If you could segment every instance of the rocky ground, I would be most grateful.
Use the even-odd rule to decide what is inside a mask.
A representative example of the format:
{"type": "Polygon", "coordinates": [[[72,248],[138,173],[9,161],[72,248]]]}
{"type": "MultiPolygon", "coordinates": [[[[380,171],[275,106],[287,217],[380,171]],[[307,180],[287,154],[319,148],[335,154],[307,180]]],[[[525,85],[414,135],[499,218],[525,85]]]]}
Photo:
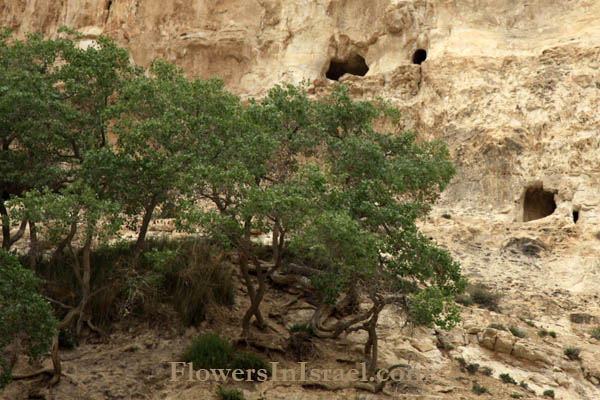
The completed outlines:
{"type": "MultiPolygon", "coordinates": [[[[413,366],[413,375],[403,376],[401,384],[387,385],[384,393],[377,395],[351,388],[348,381],[324,388],[277,380],[260,383],[237,383],[249,400],[294,399],[446,398],[450,399],[507,398],[518,393],[527,398],[541,398],[544,391],[553,390],[557,399],[600,399],[600,341],[591,337],[590,331],[600,324],[599,288],[600,264],[597,254],[600,240],[595,237],[583,242],[582,237],[590,233],[581,225],[552,216],[531,222],[514,224],[488,223],[482,218],[470,217],[450,209],[437,208],[422,225],[423,231],[453,253],[472,283],[482,283],[502,294],[498,313],[473,304],[464,308],[461,325],[449,332],[405,326],[403,316],[392,307],[383,312],[380,319],[380,361],[382,368],[403,362],[413,366]],[[570,361],[563,351],[571,346],[580,349],[580,360],[570,361]],[[526,336],[520,339],[507,330],[492,328],[490,324],[519,329],[526,336]],[[475,395],[472,390],[474,380],[493,394],[475,395]],[[526,382],[528,389],[501,380],[500,374],[509,374],[517,383],[526,382]],[[542,329],[554,332],[556,337],[538,335],[542,329]],[[470,374],[468,364],[480,364],[477,372],[470,374]],[[487,366],[492,370],[489,376],[482,373],[487,366]]],[[[171,380],[171,362],[179,361],[187,345],[202,332],[215,331],[234,341],[238,336],[240,319],[247,304],[243,289],[239,287],[236,302],[232,310],[217,309],[200,328],[183,328],[173,311],[160,320],[148,321],[126,319],[113,327],[113,333],[102,338],[91,332],[75,350],[62,352],[64,375],[60,384],[51,390],[45,387],[47,377],[16,381],[0,394],[0,399],[212,399],[219,383],[190,381],[188,375],[171,380]]],[[[314,307],[293,290],[270,290],[264,304],[264,312],[272,329],[259,337],[261,355],[285,369],[300,369],[288,349],[289,327],[310,317],[314,307]]],[[[361,367],[363,334],[351,334],[337,342],[312,338],[315,352],[307,361],[308,368],[348,370],[361,367]]],[[[32,369],[23,357],[15,372],[20,375],[32,369]]],[[[168,231],[168,221],[154,224],[154,230],[168,231]]],[[[50,365],[49,357],[43,363],[50,365]]]]}

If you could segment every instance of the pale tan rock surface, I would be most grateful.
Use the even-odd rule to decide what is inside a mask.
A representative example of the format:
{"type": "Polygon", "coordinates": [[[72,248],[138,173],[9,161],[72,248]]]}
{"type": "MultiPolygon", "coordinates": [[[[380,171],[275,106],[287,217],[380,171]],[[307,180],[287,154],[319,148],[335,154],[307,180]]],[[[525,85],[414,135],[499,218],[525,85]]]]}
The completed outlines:
{"type": "MultiPolygon", "coordinates": [[[[571,323],[569,313],[584,312],[600,317],[600,1],[590,0],[227,0],[221,1],[159,0],[0,0],[0,25],[14,27],[19,35],[40,30],[51,37],[62,24],[83,32],[89,42],[102,33],[116,37],[119,43],[129,48],[134,62],[143,66],[160,56],[184,68],[190,76],[221,76],[231,90],[244,96],[260,96],[276,82],[314,81],[312,92],[319,95],[331,82],[324,77],[331,59],[342,61],[356,54],[364,58],[370,69],[365,77],[345,75],[340,80],[350,85],[355,96],[370,99],[381,96],[392,101],[404,114],[403,124],[428,139],[439,138],[448,142],[458,173],[429,218],[421,224],[424,231],[455,255],[469,279],[485,283],[503,292],[500,315],[469,306],[463,316],[463,325],[452,331],[449,340],[454,348],[448,355],[433,348],[435,337],[432,332],[408,333],[401,323],[387,314],[382,329],[381,356],[390,363],[411,359],[440,372],[437,382],[441,390],[455,391],[449,398],[470,398],[470,384],[451,378],[456,356],[494,368],[494,379],[504,372],[526,383],[539,394],[552,388],[560,399],[600,399],[600,343],[588,335],[595,325],[571,323]],[[523,223],[526,187],[542,187],[553,194],[557,209],[548,217],[523,223]],[[497,320],[527,330],[527,339],[518,339],[486,327],[497,320]],[[562,351],[570,346],[582,348],[582,363],[566,360],[562,351]],[[412,63],[413,52],[419,48],[427,50],[427,60],[419,66],[412,63]],[[541,328],[557,331],[557,339],[539,338],[536,331],[541,328]],[[518,317],[534,320],[537,328],[526,327],[518,317]],[[573,222],[573,211],[578,211],[578,222],[573,222]]],[[[199,393],[194,387],[168,386],[162,392],[168,398],[191,398],[199,393]]],[[[273,388],[271,398],[291,398],[289,387],[273,388]]],[[[320,398],[318,392],[308,392],[293,398],[320,398]]],[[[157,231],[168,230],[169,223],[153,225],[157,231]]],[[[511,390],[500,385],[493,390],[511,390]]]]}

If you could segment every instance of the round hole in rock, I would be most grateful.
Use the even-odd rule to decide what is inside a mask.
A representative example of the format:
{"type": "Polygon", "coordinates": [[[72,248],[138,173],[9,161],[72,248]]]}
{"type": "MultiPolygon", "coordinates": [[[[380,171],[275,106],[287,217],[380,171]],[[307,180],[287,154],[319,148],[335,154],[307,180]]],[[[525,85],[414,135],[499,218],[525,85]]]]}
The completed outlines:
{"type": "Polygon", "coordinates": [[[412,59],[413,64],[417,64],[419,65],[426,60],[427,56],[427,54],[426,50],[422,49],[417,49],[414,53],[412,59]]]}
{"type": "Polygon", "coordinates": [[[331,80],[339,80],[343,75],[347,73],[358,76],[364,76],[370,70],[364,58],[360,55],[353,53],[347,60],[341,60],[331,59],[329,67],[326,73],[326,77],[331,80]]]}
{"type": "Polygon", "coordinates": [[[545,190],[541,187],[531,187],[526,190],[524,201],[523,221],[525,222],[543,218],[552,214],[556,210],[556,205],[553,193],[545,190]]]}
{"type": "Polygon", "coordinates": [[[573,210],[572,214],[574,223],[578,223],[577,222],[579,218],[579,211],[577,210],[573,210]]]}

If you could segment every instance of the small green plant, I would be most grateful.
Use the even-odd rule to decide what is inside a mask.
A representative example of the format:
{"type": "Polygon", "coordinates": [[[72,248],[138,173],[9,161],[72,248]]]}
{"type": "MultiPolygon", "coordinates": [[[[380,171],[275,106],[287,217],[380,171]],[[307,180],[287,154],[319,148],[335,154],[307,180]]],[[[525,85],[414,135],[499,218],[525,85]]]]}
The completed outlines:
{"type": "Polygon", "coordinates": [[[474,304],[474,303],[470,295],[468,294],[463,294],[456,296],[455,301],[460,304],[464,306],[470,306],[474,304]]]}
{"type": "Polygon", "coordinates": [[[481,371],[482,374],[486,376],[491,376],[493,373],[493,369],[489,367],[483,367],[481,371]]]}
{"type": "Polygon", "coordinates": [[[510,327],[509,330],[515,337],[521,338],[525,338],[526,336],[526,334],[522,331],[520,330],[516,327],[510,327]]]}
{"type": "Polygon", "coordinates": [[[509,396],[512,398],[519,399],[525,397],[521,394],[517,393],[513,393],[509,396]]]}
{"type": "Polygon", "coordinates": [[[253,353],[245,352],[239,352],[234,358],[231,362],[229,367],[234,370],[239,369],[247,371],[254,370],[254,372],[251,372],[249,376],[253,380],[257,380],[259,370],[264,370],[269,377],[272,373],[270,364],[266,362],[263,358],[253,353]]]}
{"type": "Polygon", "coordinates": [[[464,372],[466,368],[467,364],[467,363],[463,357],[457,357],[455,358],[459,363],[459,365],[461,372],[464,372]]]}
{"type": "Polygon", "coordinates": [[[531,320],[523,317],[520,317],[520,320],[528,325],[528,326],[536,328],[534,327],[536,327],[535,323],[531,320]]]}
{"type": "Polygon", "coordinates": [[[529,388],[528,384],[524,381],[522,380],[519,384],[520,387],[526,390],[529,390],[529,388]]]}
{"type": "Polygon", "coordinates": [[[490,310],[491,311],[500,312],[499,306],[499,302],[502,296],[501,294],[496,292],[492,292],[488,287],[484,285],[479,283],[469,288],[468,291],[473,302],[490,310]]]}
{"type": "Polygon", "coordinates": [[[71,350],[78,346],[79,346],[79,341],[69,330],[61,329],[59,331],[59,348],[67,350],[71,350]]]}
{"type": "Polygon", "coordinates": [[[580,355],[580,348],[570,347],[564,350],[564,354],[572,361],[577,361],[581,360],[580,355]]]}
{"type": "Polygon", "coordinates": [[[549,335],[553,338],[556,338],[557,336],[556,332],[552,331],[549,331],[549,335]]]}
{"type": "Polygon", "coordinates": [[[225,389],[224,390],[222,386],[219,386],[217,390],[217,400],[245,400],[243,393],[243,391],[239,389],[228,389],[230,390],[225,389]]]}
{"type": "Polygon", "coordinates": [[[481,385],[476,381],[473,382],[472,391],[478,395],[481,395],[487,393],[491,394],[489,390],[484,386],[481,385]]]}
{"type": "Polygon", "coordinates": [[[228,342],[217,335],[212,333],[208,333],[197,338],[191,345],[186,352],[183,358],[184,362],[193,362],[193,369],[224,369],[228,368],[234,358],[235,352],[233,348],[228,342]]]}
{"type": "Polygon", "coordinates": [[[549,331],[545,329],[542,329],[538,331],[538,336],[542,337],[542,338],[547,336],[548,334],[549,336],[549,331]]]}
{"type": "Polygon", "coordinates": [[[504,383],[511,384],[515,384],[516,386],[517,382],[507,373],[500,374],[500,378],[504,383]]]}
{"type": "Polygon", "coordinates": [[[476,374],[479,368],[479,364],[475,363],[469,363],[466,368],[467,371],[471,374],[476,374]]]}
{"type": "Polygon", "coordinates": [[[271,367],[263,358],[253,353],[237,351],[225,340],[213,333],[209,333],[197,338],[188,349],[184,355],[183,361],[188,362],[193,362],[193,369],[238,369],[247,371],[252,370],[256,371],[250,375],[253,380],[257,378],[259,370],[265,370],[267,375],[271,376],[271,367]]]}
{"type": "Polygon", "coordinates": [[[487,327],[491,328],[504,331],[507,331],[506,327],[504,325],[497,323],[492,323],[487,327]]]}
{"type": "Polygon", "coordinates": [[[453,218],[452,217],[450,214],[446,213],[444,213],[443,215],[442,213],[442,218],[449,219],[453,218]]]}
{"type": "Polygon", "coordinates": [[[306,323],[297,323],[292,326],[289,330],[291,333],[295,333],[302,332],[309,336],[309,337],[313,335],[313,332],[311,327],[310,324],[306,323]]]}
{"type": "Polygon", "coordinates": [[[591,334],[592,338],[593,338],[600,341],[600,326],[597,326],[596,328],[591,331],[591,334]]]}
{"type": "Polygon", "coordinates": [[[555,394],[553,390],[546,390],[543,392],[543,396],[546,397],[555,398],[555,394]]]}

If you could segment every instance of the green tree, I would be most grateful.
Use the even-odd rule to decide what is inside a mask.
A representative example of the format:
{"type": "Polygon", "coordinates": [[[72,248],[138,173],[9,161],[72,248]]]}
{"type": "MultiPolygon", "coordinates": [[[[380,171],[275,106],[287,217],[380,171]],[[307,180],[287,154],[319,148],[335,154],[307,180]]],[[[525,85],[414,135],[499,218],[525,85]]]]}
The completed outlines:
{"type": "MultiPolygon", "coordinates": [[[[47,140],[57,131],[56,116],[62,107],[54,87],[57,81],[52,68],[58,57],[58,43],[54,41],[46,41],[39,35],[30,35],[23,41],[13,39],[9,30],[3,30],[0,34],[0,215],[2,219],[2,246],[6,251],[23,236],[28,220],[12,221],[5,203],[13,196],[19,195],[30,189],[45,187],[55,187],[65,179],[66,173],[58,168],[57,164],[61,159],[59,150],[47,140]],[[11,238],[11,223],[21,223],[17,234],[11,238]]],[[[35,228],[30,224],[31,235],[35,236],[35,228]]]]}
{"type": "MultiPolygon", "coordinates": [[[[56,40],[43,40],[38,36],[31,36],[25,44],[15,41],[4,43],[3,53],[9,55],[4,64],[10,76],[23,77],[30,70],[35,71],[34,78],[45,85],[41,93],[51,100],[49,108],[40,107],[41,113],[22,116],[27,122],[15,129],[3,158],[9,160],[2,166],[8,170],[31,172],[23,182],[16,180],[14,171],[5,187],[18,183],[22,190],[9,192],[13,199],[8,202],[12,221],[28,221],[33,233],[37,224],[44,224],[43,234],[54,246],[53,261],[67,249],[72,258],[73,272],[79,284],[79,303],[70,309],[59,325],[60,329],[68,327],[75,321],[78,335],[84,322],[93,327],[86,308],[93,293],[90,283],[92,274],[91,253],[93,243],[105,241],[117,232],[122,223],[121,212],[124,207],[111,189],[112,176],[115,172],[110,165],[112,150],[108,135],[109,120],[105,114],[118,89],[139,72],[130,66],[128,53],[109,38],[99,37],[95,44],[82,49],[78,44],[80,37],[69,29],[61,29],[61,37],[56,40]],[[13,62],[20,57],[28,62],[13,62]],[[79,233],[80,240],[74,240],[79,233]]],[[[20,85],[13,79],[9,93],[14,93],[15,100],[35,98],[39,90],[30,85],[20,85]]],[[[54,350],[55,374],[53,384],[60,378],[60,359],[54,350]]],[[[32,247],[38,240],[32,236],[32,247]]]]}
{"type": "Polygon", "coordinates": [[[377,359],[377,338],[376,329],[379,312],[391,302],[401,305],[412,322],[432,327],[436,325],[446,329],[450,328],[458,321],[459,311],[452,298],[464,290],[466,282],[460,273],[460,268],[447,251],[441,249],[419,232],[416,222],[427,214],[454,174],[448,151],[442,142],[418,142],[415,133],[399,132],[399,114],[382,100],[376,103],[352,101],[346,87],[336,86],[329,96],[318,102],[323,130],[323,159],[328,173],[327,204],[324,212],[311,221],[293,237],[294,246],[314,258],[319,268],[311,274],[315,287],[323,294],[322,302],[312,319],[312,328],[317,336],[336,337],[344,331],[363,329],[370,335],[364,349],[371,359],[371,368],[373,373],[377,359]],[[371,308],[360,315],[341,320],[333,326],[324,326],[323,322],[335,309],[340,310],[361,292],[366,293],[372,304],[371,308]],[[373,127],[384,122],[393,127],[392,132],[378,132],[373,127]],[[341,300],[337,300],[341,294],[347,294],[341,300]]]}
{"type": "Polygon", "coordinates": [[[0,310],[3,310],[0,314],[0,389],[4,388],[10,381],[12,367],[10,362],[2,357],[4,349],[15,341],[19,341],[26,346],[26,352],[33,360],[49,350],[53,338],[57,332],[57,322],[54,317],[52,306],[37,293],[41,282],[32,272],[21,267],[16,256],[10,254],[0,248],[0,310]]]}

